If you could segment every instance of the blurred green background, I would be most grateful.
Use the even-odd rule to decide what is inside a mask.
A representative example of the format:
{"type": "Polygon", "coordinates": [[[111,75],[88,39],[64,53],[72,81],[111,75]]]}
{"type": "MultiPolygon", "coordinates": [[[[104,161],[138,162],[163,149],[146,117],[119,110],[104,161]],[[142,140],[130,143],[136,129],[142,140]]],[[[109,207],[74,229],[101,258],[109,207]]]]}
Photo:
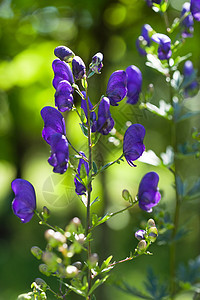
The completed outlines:
{"type": "MultiPolygon", "coordinates": [[[[136,52],[135,41],[140,34],[142,25],[147,22],[158,32],[165,33],[165,26],[161,17],[153,12],[142,0],[123,0],[119,1],[105,0],[60,0],[54,1],[34,0],[2,0],[0,4],[0,175],[0,300],[14,300],[19,294],[30,290],[30,285],[36,277],[41,277],[51,283],[51,279],[40,275],[38,268],[39,264],[29,251],[33,244],[44,248],[45,242],[43,238],[45,229],[39,225],[35,216],[29,224],[23,224],[14,215],[11,208],[13,196],[10,185],[13,179],[20,177],[30,181],[36,189],[38,210],[45,205],[52,211],[51,223],[64,227],[75,215],[84,220],[85,208],[75,194],[72,175],[69,169],[63,176],[54,174],[47,161],[49,154],[49,146],[42,140],[41,133],[43,126],[40,110],[46,105],[54,105],[54,90],[51,84],[53,76],[51,65],[54,58],[53,51],[57,45],[66,45],[82,58],[88,67],[92,56],[99,51],[104,54],[104,67],[100,76],[91,77],[89,84],[89,94],[92,102],[97,103],[101,95],[105,92],[108,79],[112,72],[118,69],[125,69],[132,64],[138,66],[143,74],[143,90],[145,91],[149,83],[153,83],[155,87],[153,102],[157,105],[160,99],[168,100],[169,92],[164,79],[154,71],[145,66],[145,59],[136,52]]],[[[101,201],[92,209],[99,214],[120,209],[126,205],[120,195],[123,188],[129,189],[132,194],[136,195],[140,179],[146,172],[155,171],[161,176],[159,186],[163,193],[162,203],[166,204],[168,211],[173,213],[174,203],[173,176],[164,168],[138,162],[136,168],[130,168],[126,162],[109,169],[95,181],[93,188],[93,199],[99,194],[101,201]]],[[[116,218],[96,230],[93,251],[100,252],[100,261],[112,253],[115,260],[127,257],[137,244],[134,233],[143,221],[153,216],[140,211],[137,207],[116,218]]],[[[169,122],[139,110],[138,106],[130,106],[123,101],[118,108],[112,107],[111,111],[115,120],[117,131],[123,135],[126,121],[143,124],[147,131],[145,139],[146,150],[151,149],[159,156],[171,142],[169,122]]],[[[114,272],[116,277],[123,278],[138,288],[142,288],[147,267],[151,267],[163,281],[169,276],[168,246],[153,245],[150,250],[155,254],[153,256],[143,257],[131,262],[117,266],[114,272]]],[[[190,233],[177,245],[180,249],[177,264],[181,261],[187,262],[191,258],[195,258],[199,253],[200,248],[199,231],[199,202],[182,205],[180,224],[186,222],[190,233]]],[[[122,143],[110,136],[102,138],[95,150],[95,160],[99,166],[115,159],[121,154],[122,143]]],[[[75,147],[79,150],[86,150],[86,140],[81,134],[76,115],[72,112],[65,115],[68,136],[75,147]]],[[[192,60],[196,69],[200,69],[199,44],[200,25],[195,23],[194,39],[187,39],[179,54],[193,53],[192,60]]],[[[182,178],[200,176],[199,164],[192,156],[179,162],[180,173],[182,178]]],[[[178,139],[180,144],[190,139],[192,126],[199,126],[199,118],[195,116],[192,120],[181,122],[178,127],[178,139]]],[[[125,295],[108,284],[97,291],[97,299],[138,299],[125,295]]],[[[173,0],[169,9],[169,22],[179,15],[183,1],[173,0]]],[[[189,99],[186,105],[193,110],[199,109],[199,94],[195,98],[189,99]]],[[[75,95],[75,105],[80,106],[80,99],[75,95]]],[[[69,299],[79,299],[74,295],[69,299]]]]}

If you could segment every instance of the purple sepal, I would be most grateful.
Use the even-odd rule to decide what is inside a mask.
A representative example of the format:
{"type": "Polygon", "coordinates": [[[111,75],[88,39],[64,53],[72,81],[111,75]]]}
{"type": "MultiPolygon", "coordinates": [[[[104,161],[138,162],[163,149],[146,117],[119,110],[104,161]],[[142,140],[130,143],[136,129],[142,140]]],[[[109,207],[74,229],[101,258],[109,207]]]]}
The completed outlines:
{"type": "Polygon", "coordinates": [[[23,179],[15,179],[12,183],[11,185],[12,189],[15,194],[15,197],[12,203],[12,205],[13,211],[16,216],[20,218],[23,223],[26,223],[30,221],[34,214],[34,210],[36,209],[36,197],[34,188],[31,183],[23,179]]]}
{"type": "Polygon", "coordinates": [[[52,107],[48,106],[45,106],[41,111],[41,115],[43,119],[44,123],[44,128],[42,132],[42,136],[45,141],[49,144],[50,144],[50,138],[53,134],[58,133],[62,133],[60,134],[66,135],[65,122],[63,117],[61,113],[56,109],[52,107]]]}
{"type": "Polygon", "coordinates": [[[65,62],[58,59],[55,59],[52,64],[52,66],[54,73],[54,77],[53,82],[52,82],[55,89],[57,89],[57,87],[60,82],[60,81],[65,80],[72,84],[74,83],[74,80],[72,72],[70,66],[65,62]]]}
{"type": "MultiPolygon", "coordinates": [[[[91,130],[92,132],[96,132],[97,129],[95,128],[97,127],[96,114],[95,112],[91,112],[90,115],[91,126],[91,130]]],[[[87,103],[85,99],[81,99],[81,107],[83,110],[85,114],[87,121],[88,123],[88,116],[87,107],[87,103]]],[[[93,106],[88,96],[89,108],[91,111],[93,107],[93,106]]],[[[85,98],[86,96],[86,95],[85,91],[82,91],[82,95],[83,94],[85,98]]]]}
{"type": "Polygon", "coordinates": [[[53,134],[50,138],[51,151],[51,155],[48,160],[49,164],[54,167],[53,172],[62,174],[66,171],[68,167],[69,155],[68,144],[67,140],[65,136],[59,133],[55,133],[57,134],[53,134]]]}
{"type": "MultiPolygon", "coordinates": [[[[192,37],[194,29],[193,26],[194,24],[193,17],[190,13],[187,17],[185,17],[181,24],[182,30],[182,36],[183,38],[192,37]]],[[[190,12],[190,4],[189,2],[185,2],[182,7],[181,16],[182,18],[186,13],[190,12]]]]}
{"type": "Polygon", "coordinates": [[[97,131],[104,135],[106,135],[111,131],[114,126],[114,121],[111,116],[110,109],[110,103],[109,98],[105,97],[103,97],[99,105],[98,112],[97,129],[97,131]]]}
{"type": "Polygon", "coordinates": [[[86,74],[86,69],[85,65],[83,61],[79,56],[75,56],[72,61],[72,70],[75,80],[83,79],[86,74]]]}
{"type": "Polygon", "coordinates": [[[157,205],[161,198],[161,195],[158,190],[158,185],[159,177],[157,173],[153,172],[149,172],[143,177],[140,183],[139,188],[138,195],[139,207],[144,210],[148,212],[151,212],[153,207],[157,205]]]}
{"type": "Polygon", "coordinates": [[[65,46],[59,46],[55,48],[54,52],[55,56],[57,56],[59,59],[64,60],[66,61],[74,56],[75,56],[75,55],[72,50],[65,46]]]}
{"type": "Polygon", "coordinates": [[[158,51],[158,58],[161,60],[166,60],[170,58],[172,54],[171,47],[171,40],[168,36],[164,34],[157,33],[155,34],[151,37],[153,41],[159,44],[158,51]]]}
{"type": "Polygon", "coordinates": [[[135,235],[136,239],[140,240],[139,241],[145,238],[146,231],[145,230],[141,230],[141,229],[137,231],[136,230],[135,235]]]}
{"type": "Polygon", "coordinates": [[[141,156],[145,149],[145,147],[143,143],[143,141],[145,134],[145,128],[140,124],[134,124],[127,128],[124,136],[123,147],[123,152],[126,159],[128,163],[131,167],[136,167],[136,165],[132,162],[138,159],[141,156]]]}
{"type": "Polygon", "coordinates": [[[140,70],[136,66],[132,65],[126,69],[127,79],[127,90],[128,88],[127,97],[127,103],[131,104],[135,104],[138,102],[140,93],[141,92],[142,82],[142,74],[140,70]]]}
{"type": "MultiPolygon", "coordinates": [[[[80,178],[77,174],[74,179],[75,186],[75,188],[76,186],[75,191],[78,195],[82,195],[86,193],[86,187],[80,182],[80,178]]],[[[89,166],[88,162],[87,162],[83,159],[81,158],[79,161],[79,162],[77,170],[78,174],[80,175],[81,166],[84,165],[86,172],[87,176],[89,173],[89,166]]],[[[83,152],[79,152],[85,157],[86,157],[84,153],[83,152]]]]}
{"type": "Polygon", "coordinates": [[[127,81],[126,72],[122,70],[119,70],[112,73],[109,79],[107,86],[106,94],[110,101],[110,104],[114,106],[116,106],[119,104],[116,102],[119,102],[126,96],[127,92],[127,81]]]}
{"type": "Polygon", "coordinates": [[[191,5],[190,9],[193,16],[195,20],[200,21],[200,1],[198,0],[191,0],[191,5]]]}
{"type": "Polygon", "coordinates": [[[71,110],[73,105],[73,89],[71,85],[68,81],[64,80],[60,81],[57,87],[55,94],[55,106],[62,112],[71,110]]]}

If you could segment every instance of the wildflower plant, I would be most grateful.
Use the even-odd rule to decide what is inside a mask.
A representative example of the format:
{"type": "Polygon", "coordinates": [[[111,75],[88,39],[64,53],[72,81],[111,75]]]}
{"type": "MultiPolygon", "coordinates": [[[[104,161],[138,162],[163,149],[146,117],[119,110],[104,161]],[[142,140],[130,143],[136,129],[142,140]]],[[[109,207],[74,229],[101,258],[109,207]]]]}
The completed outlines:
{"type": "MultiPolygon", "coordinates": [[[[40,223],[49,227],[45,234],[46,245],[45,250],[33,245],[31,252],[40,261],[39,270],[45,277],[53,276],[58,283],[58,290],[53,290],[43,279],[37,278],[32,285],[32,292],[19,296],[19,299],[47,299],[47,292],[51,292],[57,299],[68,299],[68,294],[75,293],[88,300],[95,300],[95,290],[101,285],[106,282],[112,269],[118,264],[132,260],[144,254],[151,254],[148,250],[149,246],[156,241],[157,237],[162,239],[162,232],[169,232],[170,265],[169,288],[160,288],[154,284],[157,280],[152,281],[153,275],[148,277],[150,281],[146,284],[147,293],[141,293],[134,287],[130,287],[125,283],[121,282],[118,286],[123,291],[143,299],[174,299],[176,293],[181,291],[181,278],[176,278],[176,242],[178,238],[178,232],[180,208],[184,200],[199,195],[200,183],[194,183],[190,188],[186,189],[187,182],[182,180],[178,167],[177,161],[178,157],[190,154],[188,149],[194,147],[196,156],[200,154],[199,130],[194,128],[192,136],[195,146],[191,145],[185,148],[177,144],[177,123],[198,114],[195,112],[185,112],[184,104],[186,98],[196,95],[199,89],[198,80],[192,63],[187,56],[181,57],[177,55],[178,47],[182,46],[184,39],[190,37],[193,32],[193,18],[199,22],[200,9],[199,0],[191,0],[191,3],[184,5],[180,18],[175,20],[170,28],[167,16],[168,0],[152,1],[147,0],[146,4],[156,12],[163,16],[166,24],[166,33],[157,32],[150,25],[145,24],[136,43],[139,53],[147,59],[147,66],[155,69],[166,78],[166,83],[169,87],[170,93],[169,103],[160,102],[160,108],[150,103],[152,94],[149,90],[142,97],[142,74],[138,67],[134,65],[127,66],[125,70],[116,70],[110,75],[105,92],[96,103],[90,100],[88,87],[90,78],[95,75],[100,75],[103,65],[103,54],[99,52],[91,58],[88,68],[80,56],[66,46],[58,46],[54,51],[56,58],[52,65],[54,76],[52,84],[55,89],[55,107],[46,106],[40,112],[45,125],[42,131],[42,138],[49,144],[51,152],[48,162],[53,168],[54,173],[64,174],[70,167],[73,171],[75,192],[85,206],[85,221],[75,217],[63,228],[49,224],[50,212],[46,206],[41,213],[36,210],[36,195],[33,185],[24,179],[15,179],[12,183],[12,188],[15,195],[12,205],[15,215],[20,218],[23,223],[29,222],[34,214],[39,218],[40,223]],[[149,214],[162,198],[158,188],[159,174],[151,171],[144,175],[138,186],[138,195],[132,195],[125,188],[122,192],[122,198],[129,203],[125,208],[100,216],[90,211],[97,199],[93,199],[93,182],[98,175],[115,164],[126,163],[131,167],[136,167],[137,160],[142,157],[145,150],[144,144],[146,131],[142,124],[130,124],[124,133],[122,153],[119,157],[103,166],[98,167],[93,158],[93,149],[98,146],[98,142],[101,136],[108,135],[114,127],[115,121],[110,110],[111,105],[117,110],[119,102],[126,98],[127,105],[138,105],[141,110],[146,110],[167,120],[170,124],[173,138],[172,143],[165,154],[161,154],[156,164],[163,166],[173,173],[176,198],[174,215],[166,221],[163,217],[167,212],[158,213],[147,221],[145,226],[135,232],[135,236],[138,241],[134,251],[127,257],[117,261],[111,256],[100,262],[97,253],[93,251],[92,242],[95,238],[94,229],[117,215],[137,205],[149,214]],[[66,131],[64,118],[62,113],[66,111],[78,114],[82,134],[87,138],[87,153],[71,144],[66,131]],[[80,96],[81,107],[75,106],[74,101],[75,92],[80,96]],[[174,31],[179,31],[174,40],[170,36],[174,31]],[[179,70],[179,66],[183,61],[185,65],[179,70]]],[[[197,293],[196,287],[191,284],[190,288],[197,293]]]]}

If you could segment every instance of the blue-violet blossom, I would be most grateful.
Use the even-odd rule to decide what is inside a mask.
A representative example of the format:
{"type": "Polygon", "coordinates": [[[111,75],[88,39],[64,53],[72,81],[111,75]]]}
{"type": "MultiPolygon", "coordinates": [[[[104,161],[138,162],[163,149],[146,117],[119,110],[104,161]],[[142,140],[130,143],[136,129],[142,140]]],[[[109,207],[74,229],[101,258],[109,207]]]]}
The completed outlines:
{"type": "Polygon", "coordinates": [[[71,60],[75,55],[72,50],[65,46],[59,46],[55,48],[54,52],[55,56],[59,58],[61,60],[63,60],[67,62],[71,60]]]}
{"type": "Polygon", "coordinates": [[[183,38],[192,37],[193,32],[194,30],[193,26],[194,24],[193,17],[190,12],[190,4],[189,2],[185,2],[182,7],[181,16],[182,18],[185,14],[190,13],[187,17],[185,17],[181,23],[182,31],[182,36],[183,38]]]}
{"type": "Polygon", "coordinates": [[[126,72],[122,70],[119,70],[112,73],[108,81],[107,87],[106,94],[110,101],[110,104],[114,106],[116,106],[119,104],[116,102],[119,102],[126,96],[127,92],[127,81],[126,72]]]}
{"type": "Polygon", "coordinates": [[[86,73],[86,67],[83,61],[79,56],[75,56],[72,61],[72,70],[75,80],[83,79],[85,77],[86,73]]]}
{"type": "Polygon", "coordinates": [[[135,235],[136,239],[140,240],[139,241],[145,238],[146,231],[145,230],[141,230],[141,229],[137,231],[136,230],[135,235]]]}
{"type": "Polygon", "coordinates": [[[184,77],[184,81],[187,81],[188,83],[184,89],[184,96],[185,98],[190,97],[192,97],[196,95],[198,91],[199,87],[199,85],[196,79],[196,76],[195,71],[193,67],[193,63],[189,60],[187,60],[184,65],[183,72],[184,77]]]}
{"type": "Polygon", "coordinates": [[[55,95],[55,106],[62,112],[71,110],[73,105],[73,89],[70,83],[66,80],[61,80],[58,85],[54,97],[55,95]]]}
{"type": "Polygon", "coordinates": [[[49,164],[54,167],[53,170],[54,173],[58,173],[62,174],[66,171],[68,167],[69,155],[68,143],[66,137],[60,133],[54,133],[50,138],[51,151],[51,155],[48,160],[49,164]]]}
{"type": "MultiPolygon", "coordinates": [[[[74,179],[75,186],[75,188],[76,186],[75,191],[78,195],[82,195],[86,193],[86,188],[84,184],[82,183],[81,182],[80,174],[81,172],[81,168],[85,168],[86,175],[88,176],[89,172],[89,166],[88,162],[86,162],[82,157],[79,161],[79,162],[77,170],[78,174],[76,175],[74,179]]],[[[83,152],[79,152],[85,157],[86,157],[84,153],[83,152]]]]}
{"type": "Polygon", "coordinates": [[[143,210],[148,211],[146,212],[151,212],[153,207],[157,205],[161,198],[161,195],[158,190],[158,185],[159,177],[157,173],[153,172],[148,172],[150,173],[145,174],[140,183],[139,188],[138,195],[139,207],[143,210]]]}
{"type": "Polygon", "coordinates": [[[63,117],[61,113],[56,109],[52,107],[48,106],[45,106],[41,111],[41,115],[43,119],[44,123],[44,128],[42,132],[42,136],[45,141],[49,144],[50,144],[50,138],[53,134],[58,133],[62,133],[60,134],[66,135],[65,122],[63,117]]]}
{"type": "Polygon", "coordinates": [[[170,58],[172,54],[171,47],[171,40],[168,36],[164,34],[157,33],[155,34],[151,37],[153,41],[159,44],[158,51],[158,58],[161,60],[166,60],[170,58]]]}
{"type": "Polygon", "coordinates": [[[89,66],[92,71],[97,74],[98,74],[102,73],[100,72],[103,66],[103,62],[102,64],[103,58],[103,54],[100,52],[97,53],[92,57],[92,61],[89,66]]]}
{"type": "Polygon", "coordinates": [[[12,203],[12,205],[13,211],[16,216],[20,218],[23,223],[26,223],[30,221],[34,214],[34,210],[36,209],[36,197],[34,188],[31,183],[23,179],[16,179],[12,182],[11,187],[15,194],[15,197],[12,203]]]}
{"type": "Polygon", "coordinates": [[[191,5],[190,9],[193,16],[195,20],[200,21],[200,1],[198,0],[191,0],[191,5]]]}
{"type": "Polygon", "coordinates": [[[147,5],[151,7],[153,4],[153,3],[160,4],[162,0],[146,0],[147,4],[147,5]]]}
{"type": "Polygon", "coordinates": [[[145,50],[146,45],[148,47],[149,47],[151,43],[150,34],[150,33],[154,31],[153,30],[151,26],[149,24],[145,24],[142,28],[141,34],[136,41],[136,46],[139,53],[144,56],[147,54],[145,50]]]}
{"type": "Polygon", "coordinates": [[[142,74],[140,70],[136,66],[132,65],[126,69],[127,79],[127,91],[128,89],[127,96],[127,103],[131,104],[135,104],[138,102],[142,84],[142,74]]]}
{"type": "Polygon", "coordinates": [[[124,136],[123,147],[123,152],[126,159],[128,163],[131,167],[136,167],[136,165],[132,162],[138,159],[143,153],[145,149],[145,147],[143,143],[143,141],[145,134],[145,128],[140,124],[132,124],[126,131],[124,136]]]}
{"type": "Polygon", "coordinates": [[[110,109],[110,103],[109,98],[105,97],[103,97],[99,105],[98,112],[97,129],[97,131],[104,135],[106,135],[111,131],[114,126],[114,121],[111,116],[110,109]]]}
{"type": "Polygon", "coordinates": [[[74,83],[74,80],[72,72],[70,67],[69,64],[65,62],[58,59],[55,59],[52,64],[52,66],[54,73],[53,85],[56,90],[57,88],[57,87],[60,82],[60,81],[65,80],[72,84],[74,83]]]}

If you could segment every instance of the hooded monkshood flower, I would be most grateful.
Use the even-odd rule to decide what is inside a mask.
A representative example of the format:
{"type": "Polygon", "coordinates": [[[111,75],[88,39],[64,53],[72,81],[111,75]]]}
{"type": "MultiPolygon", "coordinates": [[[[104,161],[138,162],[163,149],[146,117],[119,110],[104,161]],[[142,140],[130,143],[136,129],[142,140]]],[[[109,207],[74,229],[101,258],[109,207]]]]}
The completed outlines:
{"type": "Polygon", "coordinates": [[[20,218],[23,223],[26,223],[30,221],[34,214],[34,210],[36,209],[36,197],[34,188],[31,183],[23,179],[16,179],[12,182],[11,187],[15,194],[15,197],[12,203],[12,205],[13,211],[16,216],[20,218]]]}
{"type": "MultiPolygon", "coordinates": [[[[194,30],[193,26],[194,24],[193,17],[190,13],[187,17],[186,16],[182,22],[181,21],[182,29],[182,36],[183,38],[192,37],[193,32],[194,30]]],[[[190,3],[189,2],[185,2],[182,7],[181,17],[183,17],[186,13],[190,12],[190,3]]]]}
{"type": "Polygon", "coordinates": [[[135,235],[136,239],[140,240],[139,241],[145,238],[146,231],[145,230],[141,230],[141,229],[137,231],[136,230],[135,235]]]}
{"type": "Polygon", "coordinates": [[[110,77],[108,82],[107,87],[106,93],[108,98],[109,98],[110,102],[111,105],[115,106],[119,105],[116,103],[119,102],[126,96],[127,92],[127,81],[126,72],[122,70],[118,70],[118,71],[113,72],[110,77]]]}
{"type": "Polygon", "coordinates": [[[140,91],[141,93],[142,80],[142,76],[141,72],[136,66],[132,65],[126,69],[127,79],[127,90],[128,88],[127,97],[128,98],[127,103],[131,104],[135,104],[138,102],[140,91]]]}
{"type": "MultiPolygon", "coordinates": [[[[76,175],[74,179],[75,186],[75,188],[76,186],[75,191],[78,195],[82,195],[86,193],[86,187],[80,182],[81,178],[78,176],[81,175],[81,170],[84,166],[85,170],[85,172],[88,177],[89,171],[89,167],[88,162],[87,162],[83,159],[81,158],[79,161],[78,167],[77,170],[79,175],[76,175]]],[[[79,152],[85,157],[86,157],[84,153],[83,152],[79,152]]]]}
{"type": "Polygon", "coordinates": [[[92,61],[89,66],[92,71],[97,74],[100,74],[101,68],[102,70],[103,65],[102,60],[103,62],[103,54],[99,52],[97,53],[92,57],[92,61]]]}
{"type": "Polygon", "coordinates": [[[195,20],[200,21],[200,1],[198,0],[191,0],[191,5],[190,9],[193,16],[195,20]]]}
{"type": "Polygon", "coordinates": [[[44,123],[44,128],[42,132],[42,136],[45,141],[49,144],[50,144],[50,138],[53,134],[58,133],[62,133],[60,134],[66,135],[65,122],[63,117],[61,113],[56,109],[52,107],[48,106],[45,106],[41,111],[41,115],[43,119],[44,123]]]}
{"type": "Polygon", "coordinates": [[[143,177],[140,183],[139,188],[138,195],[139,207],[144,210],[148,212],[151,212],[153,207],[157,205],[161,198],[161,194],[159,193],[157,185],[158,185],[159,177],[157,173],[153,172],[149,172],[143,177]]]}
{"type": "Polygon", "coordinates": [[[65,62],[58,59],[55,59],[52,64],[52,66],[54,73],[53,85],[56,90],[57,88],[57,87],[60,82],[60,81],[65,80],[72,84],[74,83],[74,80],[72,72],[70,67],[69,64],[65,63],[65,62]]]}
{"type": "Polygon", "coordinates": [[[99,105],[98,112],[97,129],[97,131],[104,135],[106,135],[111,131],[114,126],[114,121],[111,116],[110,109],[110,102],[108,98],[107,97],[103,97],[99,105]]]}
{"type": "Polygon", "coordinates": [[[132,162],[138,159],[141,156],[145,149],[145,147],[143,143],[143,141],[145,134],[145,128],[140,124],[133,124],[127,129],[124,136],[123,147],[123,152],[126,159],[129,165],[133,167],[133,166],[136,167],[136,165],[132,162]]]}
{"type": "Polygon", "coordinates": [[[172,54],[171,47],[171,39],[166,35],[158,33],[155,34],[151,37],[153,41],[159,44],[158,51],[158,58],[161,60],[166,60],[170,58],[172,54]]]}
{"type": "Polygon", "coordinates": [[[136,41],[136,46],[138,50],[139,53],[144,56],[147,54],[145,50],[145,46],[149,47],[151,43],[150,34],[153,30],[151,26],[149,24],[145,24],[142,28],[141,34],[137,40],[136,41]]]}
{"type": "Polygon", "coordinates": [[[60,81],[57,87],[55,94],[55,106],[62,112],[71,110],[73,105],[73,97],[72,92],[73,94],[73,89],[70,83],[66,80],[61,80],[63,81],[60,81]]]}
{"type": "Polygon", "coordinates": [[[54,52],[55,56],[56,56],[61,60],[63,60],[67,62],[67,61],[71,60],[71,57],[72,59],[75,55],[72,50],[65,46],[59,46],[55,48],[54,52]]]}
{"type": "MultiPolygon", "coordinates": [[[[90,113],[91,129],[92,132],[96,132],[97,121],[96,120],[96,114],[94,111],[90,113]]],[[[81,107],[83,110],[88,121],[87,103],[85,99],[81,99],[81,107]]],[[[88,96],[89,109],[92,110],[93,106],[88,96]]],[[[85,91],[82,91],[82,95],[83,94],[85,98],[86,96],[86,95],[85,91]]]]}
{"type": "Polygon", "coordinates": [[[50,138],[51,151],[51,155],[48,160],[49,164],[54,167],[53,172],[62,174],[67,170],[68,166],[69,156],[68,143],[66,137],[60,133],[54,133],[50,138]]]}
{"type": "Polygon", "coordinates": [[[184,80],[188,81],[188,85],[184,88],[184,96],[185,98],[190,97],[192,97],[196,95],[198,91],[199,87],[199,85],[196,79],[195,70],[194,70],[192,62],[189,60],[185,62],[183,70],[184,80]]]}
{"type": "Polygon", "coordinates": [[[154,4],[152,3],[160,4],[162,0],[146,0],[148,6],[152,6],[154,4]]]}
{"type": "Polygon", "coordinates": [[[72,70],[75,80],[83,79],[86,74],[86,67],[83,61],[79,56],[75,56],[72,61],[72,70]]]}

